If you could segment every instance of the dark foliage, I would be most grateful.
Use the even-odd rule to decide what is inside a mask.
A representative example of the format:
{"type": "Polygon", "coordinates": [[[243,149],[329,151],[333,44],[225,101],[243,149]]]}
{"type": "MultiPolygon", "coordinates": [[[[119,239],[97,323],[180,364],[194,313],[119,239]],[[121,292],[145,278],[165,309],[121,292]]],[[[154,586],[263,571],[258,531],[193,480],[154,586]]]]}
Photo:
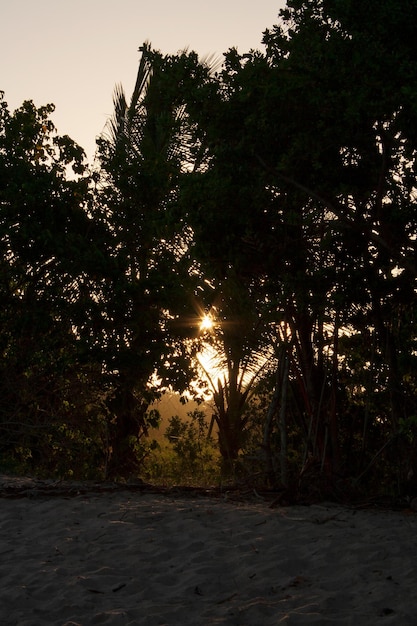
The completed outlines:
{"type": "MultiPolygon", "coordinates": [[[[12,115],[2,101],[0,137],[1,347],[1,404],[2,454],[8,463],[50,471],[101,472],[113,477],[137,474],[147,453],[147,429],[158,422],[149,405],[167,387],[184,392],[196,376],[212,390],[214,422],[225,473],[235,472],[247,460],[258,480],[295,496],[340,497],[382,489],[403,496],[417,493],[416,414],[416,177],[417,171],[416,2],[342,0],[338,2],[289,0],[278,25],[264,33],[265,53],[228,51],[219,69],[187,52],[167,57],[143,45],[136,85],[129,105],[121,87],[115,90],[115,113],[99,146],[99,174],[84,173],[81,149],[68,138],[57,136],[49,119],[52,107],[37,109],[28,101],[12,115]],[[194,359],[204,344],[216,354],[216,365],[207,372],[194,359]],[[197,321],[207,310],[214,319],[212,330],[200,334],[197,321]]],[[[195,433],[172,421],[171,430],[192,456],[195,433]]]]}

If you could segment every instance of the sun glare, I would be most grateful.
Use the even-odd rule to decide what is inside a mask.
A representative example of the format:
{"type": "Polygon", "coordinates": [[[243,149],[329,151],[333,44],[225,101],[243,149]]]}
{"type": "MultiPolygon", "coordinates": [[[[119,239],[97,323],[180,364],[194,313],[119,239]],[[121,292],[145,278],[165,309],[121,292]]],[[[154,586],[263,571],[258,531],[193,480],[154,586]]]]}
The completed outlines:
{"type": "Polygon", "coordinates": [[[200,331],[202,331],[202,332],[211,330],[213,326],[213,321],[212,317],[208,314],[207,314],[202,317],[200,324],[200,331]]]}

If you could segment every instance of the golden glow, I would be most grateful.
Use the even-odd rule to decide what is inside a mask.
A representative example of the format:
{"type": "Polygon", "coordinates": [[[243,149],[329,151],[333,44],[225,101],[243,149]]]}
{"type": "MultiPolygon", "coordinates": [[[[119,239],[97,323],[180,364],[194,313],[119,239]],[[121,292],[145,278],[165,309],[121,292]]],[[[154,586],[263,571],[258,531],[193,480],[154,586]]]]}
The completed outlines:
{"type": "Polygon", "coordinates": [[[200,331],[204,332],[206,331],[210,331],[213,327],[214,322],[210,314],[205,314],[202,318],[200,324],[200,331]]]}

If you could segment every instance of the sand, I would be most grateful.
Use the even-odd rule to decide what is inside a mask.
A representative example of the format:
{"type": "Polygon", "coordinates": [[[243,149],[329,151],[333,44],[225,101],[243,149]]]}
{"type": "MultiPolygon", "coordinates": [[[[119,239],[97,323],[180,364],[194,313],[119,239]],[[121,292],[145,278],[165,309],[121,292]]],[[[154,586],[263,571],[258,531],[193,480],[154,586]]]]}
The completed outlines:
{"type": "Polygon", "coordinates": [[[141,625],[146,626],[183,625],[203,626],[211,624],[254,626],[285,624],[410,625],[417,623],[417,515],[411,511],[360,510],[327,504],[271,509],[268,502],[229,502],[226,496],[219,498],[163,495],[137,491],[47,495],[35,492],[0,498],[0,625],[7,626],[141,625]]]}

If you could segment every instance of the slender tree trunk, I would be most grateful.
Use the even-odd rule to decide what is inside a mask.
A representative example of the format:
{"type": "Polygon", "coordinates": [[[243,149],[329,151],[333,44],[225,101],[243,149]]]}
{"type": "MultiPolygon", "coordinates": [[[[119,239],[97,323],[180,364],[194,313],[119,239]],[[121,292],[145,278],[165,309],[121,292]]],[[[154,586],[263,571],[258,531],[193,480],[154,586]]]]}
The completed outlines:
{"type": "Polygon", "coordinates": [[[286,418],[287,412],[287,397],[289,374],[289,360],[286,352],[283,356],[283,369],[281,387],[281,399],[279,417],[280,441],[280,467],[281,481],[284,487],[288,487],[288,461],[287,438],[287,422],[286,418]]]}
{"type": "Polygon", "coordinates": [[[369,418],[372,399],[373,394],[374,378],[375,357],[375,353],[376,333],[371,331],[370,337],[371,347],[371,354],[370,361],[369,374],[367,383],[365,412],[363,428],[362,441],[362,460],[361,465],[363,464],[364,458],[366,452],[367,446],[368,434],[369,418]]]}
{"type": "Polygon", "coordinates": [[[275,388],[273,394],[267,413],[264,426],[262,448],[265,455],[265,468],[266,480],[271,486],[275,486],[276,480],[277,478],[274,466],[271,442],[271,437],[274,423],[274,419],[278,411],[280,396],[281,396],[280,379],[280,364],[279,364],[276,371],[276,375],[275,388]]]}
{"type": "Polygon", "coordinates": [[[339,324],[339,314],[336,312],[333,343],[332,366],[332,373],[330,399],[329,416],[329,424],[331,447],[331,465],[333,474],[338,473],[340,469],[340,454],[339,431],[339,426],[337,416],[337,396],[338,374],[339,324]]]}

